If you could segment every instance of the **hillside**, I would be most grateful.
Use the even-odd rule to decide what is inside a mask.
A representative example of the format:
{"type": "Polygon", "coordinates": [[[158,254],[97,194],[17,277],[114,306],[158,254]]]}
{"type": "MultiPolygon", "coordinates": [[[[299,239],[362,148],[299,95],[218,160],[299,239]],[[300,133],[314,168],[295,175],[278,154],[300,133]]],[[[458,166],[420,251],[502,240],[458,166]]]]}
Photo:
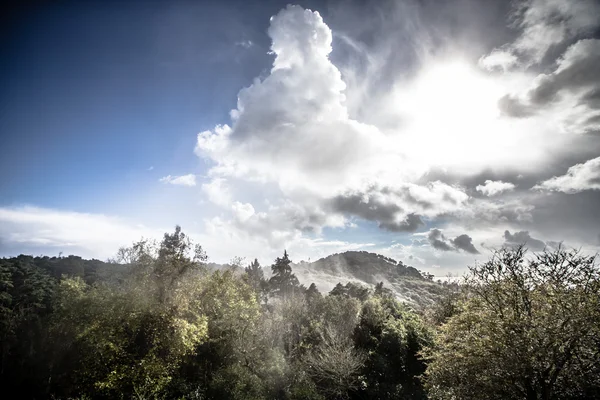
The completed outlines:
{"type": "Polygon", "coordinates": [[[399,299],[416,307],[421,308],[433,303],[444,291],[444,287],[428,278],[427,274],[422,273],[414,267],[406,265],[404,263],[379,254],[362,251],[347,251],[347,252],[331,255],[312,262],[302,261],[293,265],[294,272],[302,283],[306,285],[314,282],[322,292],[328,292],[338,283],[354,282],[370,286],[374,286],[377,282],[383,282],[386,287],[390,288],[399,299]]]}
{"type": "MultiPolygon", "coordinates": [[[[444,291],[444,287],[438,283],[428,279],[427,275],[413,267],[379,254],[362,251],[348,251],[343,253],[333,254],[312,262],[302,261],[292,265],[293,271],[301,283],[308,287],[313,281],[321,292],[328,293],[339,283],[353,282],[372,287],[379,282],[384,282],[384,286],[392,290],[400,300],[408,303],[417,308],[422,308],[433,303],[444,291]]],[[[22,255],[16,258],[26,262],[30,262],[49,273],[53,277],[58,279],[62,276],[74,276],[81,277],[89,284],[99,281],[118,280],[123,279],[127,270],[127,266],[95,260],[87,260],[80,257],[71,255],[67,257],[35,257],[22,255]]],[[[228,264],[207,263],[207,267],[211,270],[225,269],[232,266],[228,264]]],[[[266,276],[270,276],[270,265],[262,265],[266,276]]]]}

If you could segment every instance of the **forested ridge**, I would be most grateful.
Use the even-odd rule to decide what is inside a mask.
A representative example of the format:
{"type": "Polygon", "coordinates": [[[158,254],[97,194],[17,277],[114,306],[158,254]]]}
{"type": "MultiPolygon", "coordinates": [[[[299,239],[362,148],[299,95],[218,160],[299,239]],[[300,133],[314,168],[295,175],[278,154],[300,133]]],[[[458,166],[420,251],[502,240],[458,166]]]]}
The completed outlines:
{"type": "MultiPolygon", "coordinates": [[[[422,308],[399,300],[400,278],[392,289],[374,279],[371,286],[351,282],[337,284],[329,293],[321,293],[315,284],[302,285],[294,271],[295,265],[286,251],[264,270],[257,260],[247,264],[238,259],[219,269],[211,268],[206,253],[177,227],[159,242],[143,240],[120,250],[107,262],[76,257],[40,257],[24,256],[0,259],[0,329],[1,351],[0,382],[4,398],[35,399],[483,399],[600,399],[600,271],[595,257],[562,247],[529,254],[523,246],[498,249],[487,262],[471,266],[461,285],[437,285],[435,301],[422,308]]],[[[334,255],[315,263],[324,267],[341,264],[355,276],[365,273],[357,260],[370,253],[354,252],[348,255],[334,255]]],[[[382,263],[371,267],[390,274],[428,281],[416,269],[380,255],[382,263]]]]}

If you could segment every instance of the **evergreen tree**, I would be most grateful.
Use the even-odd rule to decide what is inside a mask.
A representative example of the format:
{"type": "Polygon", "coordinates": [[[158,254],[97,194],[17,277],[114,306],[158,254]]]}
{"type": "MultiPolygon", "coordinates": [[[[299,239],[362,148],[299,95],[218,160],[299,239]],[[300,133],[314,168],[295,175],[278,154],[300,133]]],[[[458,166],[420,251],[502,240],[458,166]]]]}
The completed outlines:
{"type": "Polygon", "coordinates": [[[245,268],[246,278],[247,282],[253,287],[258,290],[261,288],[261,285],[264,280],[264,272],[257,259],[255,259],[250,265],[245,268]]]}
{"type": "Polygon", "coordinates": [[[292,271],[291,265],[291,261],[288,256],[287,251],[284,251],[284,257],[277,257],[274,264],[271,267],[273,274],[269,281],[270,292],[275,296],[280,296],[284,297],[294,292],[295,289],[299,289],[300,285],[298,279],[292,271]]]}
{"type": "Polygon", "coordinates": [[[268,281],[264,278],[264,274],[263,269],[260,265],[256,257],[253,262],[245,268],[245,274],[244,278],[245,282],[253,288],[257,295],[257,300],[262,303],[267,301],[268,291],[268,281]]]}
{"type": "Polygon", "coordinates": [[[322,295],[316,286],[317,285],[313,282],[308,288],[305,293],[305,295],[306,299],[310,302],[317,299],[321,299],[322,295]]]}

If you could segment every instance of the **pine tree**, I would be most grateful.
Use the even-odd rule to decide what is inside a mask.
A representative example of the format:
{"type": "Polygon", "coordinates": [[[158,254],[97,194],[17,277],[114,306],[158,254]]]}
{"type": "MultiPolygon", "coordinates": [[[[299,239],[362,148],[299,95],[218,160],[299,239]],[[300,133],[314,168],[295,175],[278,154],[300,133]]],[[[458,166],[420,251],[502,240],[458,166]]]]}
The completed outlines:
{"type": "Polygon", "coordinates": [[[261,288],[261,284],[264,280],[264,272],[257,259],[255,259],[250,265],[245,268],[246,278],[247,282],[253,287],[257,290],[261,288]]]}
{"type": "Polygon", "coordinates": [[[319,299],[322,298],[322,295],[318,289],[315,283],[313,282],[308,288],[305,293],[306,298],[309,302],[315,299],[319,299]]]}
{"type": "Polygon", "coordinates": [[[291,261],[288,256],[287,251],[284,251],[284,257],[277,257],[274,264],[271,267],[273,274],[269,281],[270,291],[275,296],[280,296],[284,297],[292,293],[296,289],[300,287],[299,281],[292,271],[291,265],[291,261]]]}

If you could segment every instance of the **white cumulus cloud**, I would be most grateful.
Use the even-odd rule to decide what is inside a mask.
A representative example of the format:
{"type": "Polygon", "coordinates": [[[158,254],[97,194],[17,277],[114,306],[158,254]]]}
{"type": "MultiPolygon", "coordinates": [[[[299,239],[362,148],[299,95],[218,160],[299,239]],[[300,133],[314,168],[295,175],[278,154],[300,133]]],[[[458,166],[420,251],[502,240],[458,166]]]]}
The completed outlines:
{"type": "Polygon", "coordinates": [[[275,184],[280,192],[279,206],[269,212],[285,213],[278,220],[264,216],[260,212],[240,214],[240,205],[234,206],[235,216],[243,215],[247,229],[276,225],[295,229],[316,231],[325,226],[344,226],[344,216],[356,216],[378,222],[380,227],[391,230],[416,229],[423,224],[420,215],[429,218],[461,208],[469,197],[460,189],[440,182],[421,184],[413,183],[423,172],[423,165],[408,162],[402,147],[374,126],[349,118],[344,92],[346,86],[339,71],[329,58],[332,48],[332,32],[318,13],[295,6],[288,6],[271,19],[269,33],[275,58],[270,74],[264,79],[256,79],[253,84],[239,92],[237,108],[231,111],[231,125],[221,125],[199,134],[195,151],[198,156],[211,160],[214,164],[208,174],[218,181],[233,177],[258,184],[275,184]],[[369,206],[360,202],[359,198],[371,198],[369,206]],[[382,212],[371,212],[366,208],[379,206],[382,212]]]}
{"type": "Polygon", "coordinates": [[[476,190],[480,192],[486,196],[494,196],[500,194],[504,192],[511,191],[515,189],[515,185],[509,182],[498,181],[486,180],[484,185],[480,185],[476,186],[476,190]]]}
{"type": "Polygon", "coordinates": [[[600,190],[600,157],[598,157],[570,167],[565,175],[557,176],[551,178],[536,185],[533,189],[564,192],[565,193],[578,193],[587,190],[600,190]]]}
{"type": "Polygon", "coordinates": [[[213,178],[210,182],[202,184],[201,188],[211,202],[222,207],[228,207],[232,201],[232,197],[231,190],[226,180],[222,178],[213,178]]]}

